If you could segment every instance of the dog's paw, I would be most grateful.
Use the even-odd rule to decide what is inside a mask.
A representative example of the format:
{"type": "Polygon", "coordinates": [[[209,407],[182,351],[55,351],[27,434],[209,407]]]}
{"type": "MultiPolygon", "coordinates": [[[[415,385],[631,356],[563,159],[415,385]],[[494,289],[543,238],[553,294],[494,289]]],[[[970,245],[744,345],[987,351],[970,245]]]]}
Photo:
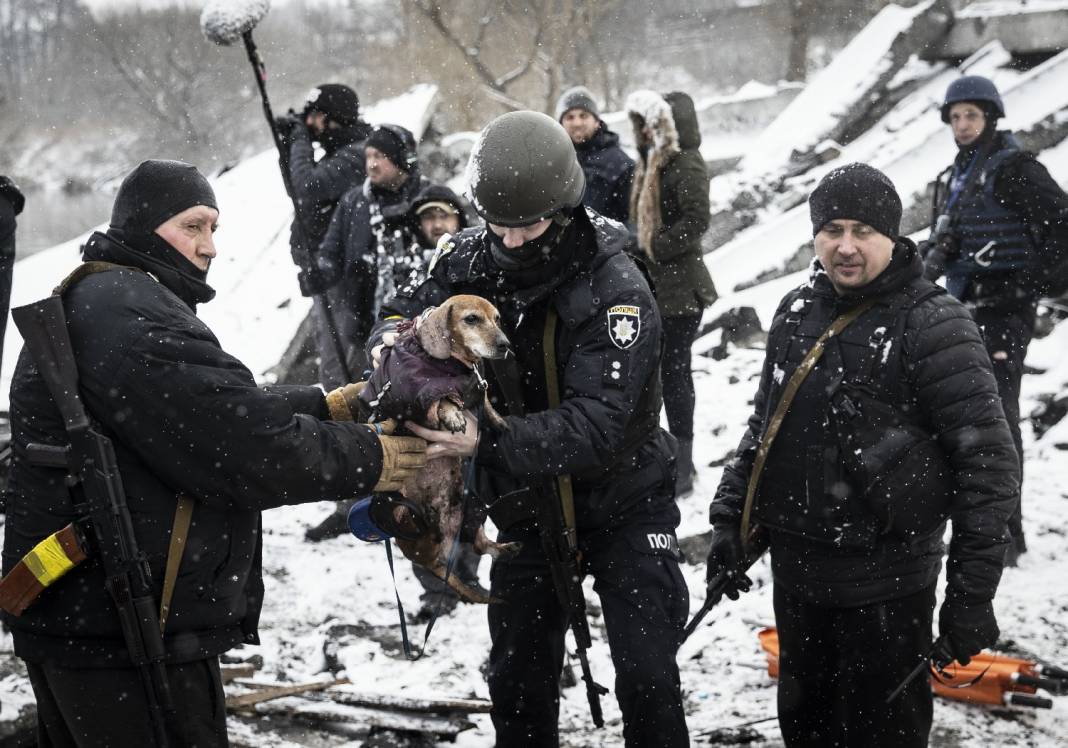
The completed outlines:
{"type": "Polygon", "coordinates": [[[450,401],[444,400],[438,404],[438,418],[439,428],[455,433],[461,433],[466,430],[467,420],[463,411],[450,401]]]}
{"type": "Polygon", "coordinates": [[[495,560],[506,560],[514,558],[517,556],[522,547],[522,543],[514,541],[505,543],[490,542],[486,548],[485,553],[495,560]]]}

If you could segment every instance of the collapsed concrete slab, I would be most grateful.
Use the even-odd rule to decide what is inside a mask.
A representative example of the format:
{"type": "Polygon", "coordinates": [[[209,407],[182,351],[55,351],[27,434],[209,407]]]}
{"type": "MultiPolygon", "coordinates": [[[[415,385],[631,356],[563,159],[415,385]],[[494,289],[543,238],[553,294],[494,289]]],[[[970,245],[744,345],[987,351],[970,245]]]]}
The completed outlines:
{"type": "Polygon", "coordinates": [[[956,14],[952,27],[943,39],[927,47],[921,54],[925,60],[957,60],[968,56],[989,42],[997,39],[1012,55],[1020,56],[1056,53],[1068,47],[1068,3],[1064,0],[986,0],[966,6],[956,14]]]}
{"type": "Polygon", "coordinates": [[[820,143],[827,140],[842,142],[844,133],[873,106],[888,83],[917,51],[938,40],[950,26],[952,12],[946,0],[927,0],[912,7],[887,6],[841,51],[829,65],[814,76],[805,88],[758,137],[751,150],[738,167],[756,180],[790,169],[790,163],[802,160],[820,143]]]}

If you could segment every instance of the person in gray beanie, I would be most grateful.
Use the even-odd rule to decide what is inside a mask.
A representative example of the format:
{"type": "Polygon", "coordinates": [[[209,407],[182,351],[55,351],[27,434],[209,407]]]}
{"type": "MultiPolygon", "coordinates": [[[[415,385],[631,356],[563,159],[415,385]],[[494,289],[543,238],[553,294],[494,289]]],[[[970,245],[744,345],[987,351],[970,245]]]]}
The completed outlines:
{"type": "Polygon", "coordinates": [[[982,337],[965,306],[925,278],[916,245],[900,235],[901,201],[888,177],[866,164],[850,164],[827,173],[809,198],[816,255],[809,280],[783,298],[772,320],[760,382],[746,429],[709,508],[713,533],[706,570],[709,585],[726,583],[729,598],[749,589],[745,568],[765,549],[770,549],[775,618],[780,642],[778,720],[786,747],[837,745],[926,747],[932,720],[932,692],[926,677],[916,677],[889,704],[886,697],[928,656],[938,664],[963,663],[997,641],[999,631],[992,607],[1008,542],[1008,519],[1014,505],[1021,472],[982,337]],[[931,632],[948,517],[953,517],[945,598],[939,613],[939,639],[933,643],[931,632]]]}
{"type": "Polygon", "coordinates": [[[556,102],[556,118],[564,127],[573,143],[586,180],[585,204],[602,215],[625,224],[629,222],[629,198],[636,163],[619,147],[619,137],[601,120],[598,106],[592,93],[586,87],[576,86],[565,91],[556,102]]]}

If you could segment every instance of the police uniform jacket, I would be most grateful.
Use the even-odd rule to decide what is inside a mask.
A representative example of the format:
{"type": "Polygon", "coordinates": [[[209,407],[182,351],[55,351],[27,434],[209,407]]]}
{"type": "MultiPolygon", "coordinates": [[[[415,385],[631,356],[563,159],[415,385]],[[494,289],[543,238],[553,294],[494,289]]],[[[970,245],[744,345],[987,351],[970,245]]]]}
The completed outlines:
{"type": "MultiPolygon", "coordinates": [[[[886,399],[914,414],[938,442],[954,474],[957,490],[948,507],[953,528],[948,575],[949,587],[973,602],[992,599],[1002,571],[1006,526],[1019,486],[1019,463],[1003,413],[988,354],[973,320],[963,305],[922,277],[922,265],[914,245],[904,238],[896,245],[891,263],[872,283],[854,293],[838,295],[817,261],[811,281],[786,295],[779,306],[770,329],[767,353],[752,414],[733,461],[726,467],[709,513],[712,523],[739,521],[758,444],[792,375],[817,338],[842,314],[869,298],[902,299],[906,293],[918,302],[907,310],[900,338],[888,333],[894,323],[878,303],[828,342],[825,353],[800,387],[768,456],[754,507],[754,518],[769,531],[774,579],[793,595],[819,604],[850,607],[903,597],[935,584],[941,567],[943,522],[921,537],[906,540],[887,531],[866,547],[849,542],[848,529],[866,520],[859,496],[845,502],[838,482],[850,480],[842,471],[837,443],[828,422],[829,392],[836,381],[853,378],[863,361],[875,364],[867,382],[885,393],[886,399]],[[896,367],[888,382],[881,381],[887,365],[896,367]]],[[[925,502],[921,488],[908,501],[925,502]]],[[[926,465],[915,466],[921,476],[926,465]]]]}
{"type": "MultiPolygon", "coordinates": [[[[194,305],[213,296],[193,265],[160,239],[133,249],[113,235],[93,234],[84,249],[84,258],[129,266],[88,275],[63,295],[83,403],[99,428],[113,441],[137,541],[150,562],[158,600],[178,496],[183,493],[194,501],[191,526],[178,574],[165,640],[169,662],[183,662],[214,656],[241,642],[255,643],[263,590],[260,571],[261,509],[309,501],[346,499],[370,489],[381,471],[382,452],[377,438],[365,425],[329,421],[322,391],[314,387],[285,387],[271,393],[258,388],[249,370],[222,349],[212,331],[194,315],[194,305]]],[[[6,574],[34,544],[78,518],[64,483],[65,470],[29,464],[27,444],[63,445],[67,440],[61,417],[29,354],[23,350],[14,373],[11,395],[13,461],[8,489],[2,566],[6,574]]],[[[91,557],[52,585],[19,617],[5,616],[17,655],[32,662],[55,662],[67,667],[120,667],[129,663],[114,604],[106,591],[100,562],[91,557]]]]}
{"type": "MultiPolygon", "coordinates": [[[[369,343],[371,347],[393,323],[388,317],[410,318],[456,294],[478,294],[496,305],[515,354],[524,415],[506,415],[510,429],[496,433],[484,426],[476,458],[480,474],[477,491],[497,523],[494,504],[545,477],[569,473],[573,479],[577,527],[582,534],[623,524],[651,524],[671,529],[680,519],[674,500],[671,438],[659,427],[660,398],[658,368],[662,329],[651,289],[632,259],[623,250],[629,238],[624,227],[580,207],[548,264],[531,271],[504,271],[494,260],[485,228],[468,229],[440,246],[425,281],[404,286],[382,311],[383,317],[369,343]],[[560,385],[561,406],[549,409],[542,342],[549,308],[555,309],[559,319],[555,334],[556,375],[560,385]]],[[[487,370],[492,402],[502,415],[509,413],[505,394],[492,368],[487,370]]]]}

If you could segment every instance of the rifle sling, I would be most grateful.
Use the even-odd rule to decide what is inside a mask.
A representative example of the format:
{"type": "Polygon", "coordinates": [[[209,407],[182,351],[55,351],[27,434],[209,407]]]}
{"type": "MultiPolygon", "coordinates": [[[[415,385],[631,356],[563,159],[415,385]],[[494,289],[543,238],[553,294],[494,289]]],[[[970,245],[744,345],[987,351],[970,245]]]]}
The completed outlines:
{"type": "Polygon", "coordinates": [[[844,330],[851,323],[875,305],[879,298],[871,298],[835,319],[832,323],[820,336],[795,370],[788,382],[759,444],[748,483],[741,519],[741,537],[748,546],[750,539],[750,526],[751,514],[760,480],[768,455],[789,408],[801,385],[823,354],[827,341],[844,330]]]}
{"type": "MultiPolygon", "coordinates": [[[[0,580],[0,607],[17,616],[36,600],[44,590],[89,557],[91,552],[72,523],[44,539],[25,555],[11,571],[0,580]]],[[[168,552],[159,613],[160,635],[164,633],[177,576],[188,537],[194,503],[192,498],[179,493],[168,552]]],[[[84,278],[92,274],[117,269],[124,269],[145,272],[139,268],[101,261],[89,261],[81,264],[65,277],[53,291],[53,295],[60,296],[84,278]]]]}
{"type": "Polygon", "coordinates": [[[188,535],[194,504],[193,500],[185,494],[179,494],[168,552],[160,604],[159,621],[161,637],[163,635],[170,610],[170,604],[173,596],[176,579],[181,562],[188,535]]]}
{"type": "MultiPolygon", "coordinates": [[[[542,344],[545,367],[545,378],[549,408],[554,409],[560,407],[561,403],[555,352],[555,336],[558,317],[556,310],[550,302],[547,310],[542,344]]],[[[573,550],[577,548],[574,501],[571,477],[568,473],[557,476],[557,485],[563,513],[566,531],[573,550]]]]}

